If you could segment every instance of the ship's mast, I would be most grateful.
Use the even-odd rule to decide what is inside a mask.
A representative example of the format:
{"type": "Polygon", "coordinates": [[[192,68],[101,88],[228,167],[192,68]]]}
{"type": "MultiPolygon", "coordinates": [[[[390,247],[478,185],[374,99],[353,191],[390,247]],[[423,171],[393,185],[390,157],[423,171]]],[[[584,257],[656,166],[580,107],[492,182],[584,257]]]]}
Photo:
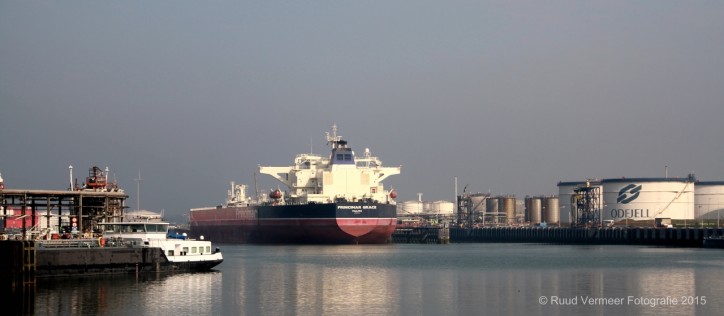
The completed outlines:
{"type": "Polygon", "coordinates": [[[327,131],[326,134],[327,144],[331,144],[334,149],[338,148],[338,145],[341,140],[341,136],[337,136],[337,131],[338,129],[336,123],[332,125],[332,132],[331,136],[327,131]]]}

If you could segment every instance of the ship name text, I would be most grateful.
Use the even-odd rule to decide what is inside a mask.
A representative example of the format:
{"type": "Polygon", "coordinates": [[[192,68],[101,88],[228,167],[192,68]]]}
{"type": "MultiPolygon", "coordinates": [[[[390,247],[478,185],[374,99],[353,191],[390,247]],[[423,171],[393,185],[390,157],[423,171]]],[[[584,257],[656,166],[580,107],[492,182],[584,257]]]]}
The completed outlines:
{"type": "Polygon", "coordinates": [[[339,210],[358,210],[362,209],[366,210],[371,209],[377,209],[377,206],[375,205],[340,205],[336,207],[339,210]]]}

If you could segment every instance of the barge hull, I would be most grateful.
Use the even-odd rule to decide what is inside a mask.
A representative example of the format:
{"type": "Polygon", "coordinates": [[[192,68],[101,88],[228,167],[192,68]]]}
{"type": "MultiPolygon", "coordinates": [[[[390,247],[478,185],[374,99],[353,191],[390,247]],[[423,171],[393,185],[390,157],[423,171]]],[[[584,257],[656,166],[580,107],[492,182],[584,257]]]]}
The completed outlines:
{"type": "Polygon", "coordinates": [[[2,256],[0,266],[12,273],[23,273],[31,271],[38,277],[71,276],[81,274],[86,275],[124,273],[207,271],[220,263],[224,260],[201,262],[170,262],[160,248],[138,247],[104,247],[70,248],[49,249],[35,248],[35,241],[0,241],[0,251],[10,255],[2,256]]]}

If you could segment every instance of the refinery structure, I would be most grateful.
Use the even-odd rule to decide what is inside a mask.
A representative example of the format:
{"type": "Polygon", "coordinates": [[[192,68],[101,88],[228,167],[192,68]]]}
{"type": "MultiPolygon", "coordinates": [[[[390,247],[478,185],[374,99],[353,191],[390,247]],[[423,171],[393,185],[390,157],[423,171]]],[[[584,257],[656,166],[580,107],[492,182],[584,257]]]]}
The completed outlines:
{"type": "Polygon", "coordinates": [[[463,193],[457,196],[457,202],[443,201],[424,201],[420,192],[418,199],[398,203],[398,215],[401,223],[439,223],[444,220],[463,226],[477,227],[484,226],[540,226],[585,227],[618,226],[644,226],[655,225],[657,219],[678,221],[685,225],[701,225],[705,222],[718,223],[721,218],[721,212],[724,207],[724,181],[698,181],[693,174],[684,177],[587,179],[579,181],[562,181],[557,184],[559,195],[537,195],[518,198],[514,195],[495,195],[488,193],[463,193]]]}
{"type": "Polygon", "coordinates": [[[82,184],[78,184],[78,180],[73,178],[73,167],[69,165],[69,186],[67,190],[33,190],[8,188],[0,177],[0,240],[7,239],[11,237],[19,239],[45,239],[56,238],[64,233],[88,235],[99,229],[99,223],[117,221],[123,217],[127,195],[115,182],[108,180],[108,167],[104,170],[96,166],[89,169],[89,173],[85,180],[82,184]]]}

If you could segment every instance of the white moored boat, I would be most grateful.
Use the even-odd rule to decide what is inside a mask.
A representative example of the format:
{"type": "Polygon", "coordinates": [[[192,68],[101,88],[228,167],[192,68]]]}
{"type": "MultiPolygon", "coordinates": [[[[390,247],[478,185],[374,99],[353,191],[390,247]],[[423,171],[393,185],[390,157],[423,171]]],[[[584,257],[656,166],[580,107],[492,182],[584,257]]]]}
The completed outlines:
{"type": "Polygon", "coordinates": [[[183,270],[208,270],[224,261],[219,248],[213,248],[210,241],[203,240],[190,240],[185,235],[168,234],[169,223],[161,222],[119,222],[115,223],[98,223],[103,232],[102,242],[105,246],[114,247],[122,244],[133,247],[160,248],[172,268],[183,270]]]}

